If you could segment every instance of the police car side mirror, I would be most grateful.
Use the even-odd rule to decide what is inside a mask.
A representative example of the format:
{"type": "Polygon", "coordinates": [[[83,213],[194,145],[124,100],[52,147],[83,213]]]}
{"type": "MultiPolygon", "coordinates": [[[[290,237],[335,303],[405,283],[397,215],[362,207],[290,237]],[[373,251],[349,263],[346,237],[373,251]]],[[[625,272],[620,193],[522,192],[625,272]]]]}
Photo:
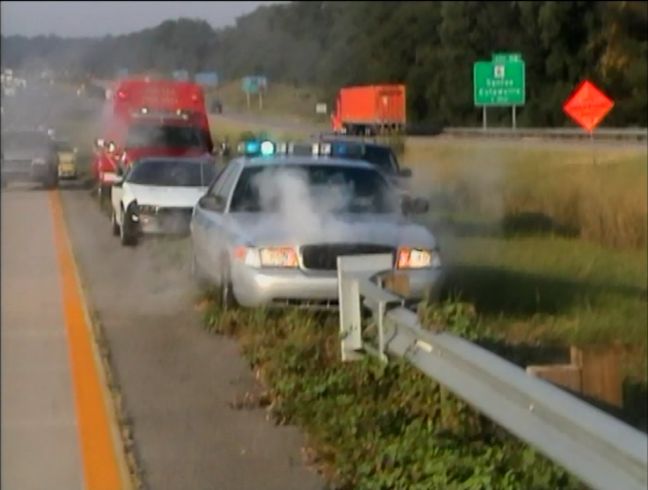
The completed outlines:
{"type": "Polygon", "coordinates": [[[200,198],[198,205],[202,208],[210,211],[219,212],[223,212],[225,208],[225,203],[224,199],[220,196],[210,195],[212,194],[207,194],[200,198]]]}
{"type": "Polygon", "coordinates": [[[408,178],[412,177],[412,170],[409,168],[401,168],[399,172],[399,176],[401,177],[408,178]]]}
{"type": "Polygon", "coordinates": [[[404,196],[401,202],[401,209],[404,214],[413,214],[411,215],[422,214],[428,212],[429,208],[429,204],[428,200],[421,198],[412,198],[408,196],[404,196]]]}

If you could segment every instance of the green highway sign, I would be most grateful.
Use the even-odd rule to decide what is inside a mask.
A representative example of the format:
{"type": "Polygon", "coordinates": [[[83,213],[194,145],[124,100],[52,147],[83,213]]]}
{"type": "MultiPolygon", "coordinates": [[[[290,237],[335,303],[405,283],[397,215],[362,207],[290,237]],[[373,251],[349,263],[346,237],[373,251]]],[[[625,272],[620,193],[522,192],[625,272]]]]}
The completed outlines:
{"type": "Polygon", "coordinates": [[[247,76],[242,79],[242,90],[247,93],[257,93],[263,89],[267,89],[267,78],[264,76],[247,76]]]}
{"type": "Polygon", "coordinates": [[[525,66],[524,62],[519,54],[495,53],[491,61],[480,61],[475,63],[473,68],[474,86],[474,105],[479,106],[512,106],[525,105],[525,66]]]}

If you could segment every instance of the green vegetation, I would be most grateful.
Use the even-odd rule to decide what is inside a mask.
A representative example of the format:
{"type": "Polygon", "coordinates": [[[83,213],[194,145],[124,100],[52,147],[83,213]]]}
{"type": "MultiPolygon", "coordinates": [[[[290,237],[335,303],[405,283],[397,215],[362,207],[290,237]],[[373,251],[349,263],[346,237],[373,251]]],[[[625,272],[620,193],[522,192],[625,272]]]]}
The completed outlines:
{"type": "Polygon", "coordinates": [[[262,109],[259,105],[259,98],[257,94],[250,95],[250,106],[248,107],[247,97],[241,89],[241,80],[236,80],[220,87],[207,92],[207,97],[220,99],[225,106],[227,112],[246,113],[263,117],[270,116],[282,116],[290,121],[299,122],[303,121],[309,123],[324,122],[328,123],[328,118],[316,117],[315,106],[320,99],[316,89],[310,88],[297,88],[281,83],[273,83],[262,95],[262,109]]]}
{"type": "Polygon", "coordinates": [[[404,162],[416,170],[413,190],[433,198],[435,213],[444,214],[456,221],[466,215],[473,215],[473,219],[492,224],[509,233],[548,232],[564,236],[578,237],[612,247],[638,249],[646,246],[648,233],[648,199],[646,181],[647,148],[640,146],[597,145],[594,151],[586,144],[484,140],[456,140],[444,138],[408,138],[404,162]]]}
{"type": "Polygon", "coordinates": [[[408,139],[404,161],[414,170],[413,193],[430,198],[432,211],[424,220],[436,233],[449,266],[448,293],[474,305],[484,325],[511,341],[555,345],[608,345],[618,341],[626,347],[623,370],[628,376],[646,383],[646,345],[648,265],[645,252],[648,221],[646,174],[646,150],[641,148],[605,146],[596,148],[596,164],[592,164],[592,150],[587,145],[554,143],[440,139],[408,139]]]}
{"type": "MultiPolygon", "coordinates": [[[[167,21],[154,28],[130,34],[99,39],[65,39],[41,36],[30,39],[18,36],[2,37],[2,66],[31,69],[46,66],[60,70],[67,69],[79,79],[90,74],[111,79],[122,66],[133,72],[154,71],[167,75],[181,67],[192,73],[203,70],[216,70],[224,82],[235,80],[247,75],[264,74],[271,84],[286,84],[293,87],[317,87],[330,106],[339,87],[351,84],[395,82],[407,84],[409,121],[456,126],[479,124],[481,115],[472,101],[472,69],[474,61],[490,59],[493,52],[520,52],[526,64],[527,103],[518,113],[519,126],[561,126],[571,124],[560,107],[576,84],[587,77],[615,99],[615,107],[604,123],[611,126],[646,126],[648,122],[648,2],[519,1],[455,2],[342,2],[302,1],[262,7],[238,19],[235,26],[214,31],[205,21],[184,19],[167,21]]],[[[497,108],[489,112],[490,123],[510,125],[510,110],[497,108]]]]}
{"type": "MultiPolygon", "coordinates": [[[[205,323],[213,332],[233,334],[240,340],[244,355],[262,376],[268,391],[259,398],[259,404],[268,406],[276,423],[294,423],[304,428],[309,436],[309,463],[317,466],[333,483],[336,489],[440,489],[578,489],[579,484],[559,468],[527,446],[511,437],[426,377],[402,362],[393,362],[385,366],[370,358],[354,363],[340,362],[337,316],[295,312],[283,313],[260,310],[231,310],[224,313],[211,302],[205,312],[205,323]]],[[[474,318],[467,309],[451,305],[421,312],[426,316],[446,321],[450,329],[475,331],[474,318]]]]}

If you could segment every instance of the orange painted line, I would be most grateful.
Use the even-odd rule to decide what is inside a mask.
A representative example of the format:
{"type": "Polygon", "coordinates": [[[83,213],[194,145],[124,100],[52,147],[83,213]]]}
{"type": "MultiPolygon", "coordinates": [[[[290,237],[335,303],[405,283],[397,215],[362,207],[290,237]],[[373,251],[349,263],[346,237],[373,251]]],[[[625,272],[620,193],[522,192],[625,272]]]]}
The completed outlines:
{"type": "Polygon", "coordinates": [[[76,411],[78,425],[85,486],[88,490],[120,490],[122,486],[116,450],[111,434],[108,411],[93,350],[90,327],[86,319],[85,306],[76,274],[76,268],[67,233],[58,191],[50,191],[49,196],[53,219],[54,236],[62,289],[63,302],[76,411]]]}

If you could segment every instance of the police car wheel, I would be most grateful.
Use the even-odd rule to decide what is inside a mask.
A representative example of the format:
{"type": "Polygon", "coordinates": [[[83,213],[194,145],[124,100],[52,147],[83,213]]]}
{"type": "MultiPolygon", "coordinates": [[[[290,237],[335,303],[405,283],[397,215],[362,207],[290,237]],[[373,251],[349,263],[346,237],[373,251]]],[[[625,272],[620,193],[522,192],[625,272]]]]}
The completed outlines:
{"type": "Polygon", "coordinates": [[[199,289],[207,289],[209,286],[207,279],[201,270],[196,258],[195,254],[192,249],[191,272],[191,274],[194,281],[199,289]]]}
{"type": "Polygon", "coordinates": [[[236,301],[233,294],[231,280],[229,271],[229,267],[225,266],[222,274],[221,275],[219,289],[219,295],[218,299],[220,307],[225,311],[231,310],[236,307],[236,301]]]}

